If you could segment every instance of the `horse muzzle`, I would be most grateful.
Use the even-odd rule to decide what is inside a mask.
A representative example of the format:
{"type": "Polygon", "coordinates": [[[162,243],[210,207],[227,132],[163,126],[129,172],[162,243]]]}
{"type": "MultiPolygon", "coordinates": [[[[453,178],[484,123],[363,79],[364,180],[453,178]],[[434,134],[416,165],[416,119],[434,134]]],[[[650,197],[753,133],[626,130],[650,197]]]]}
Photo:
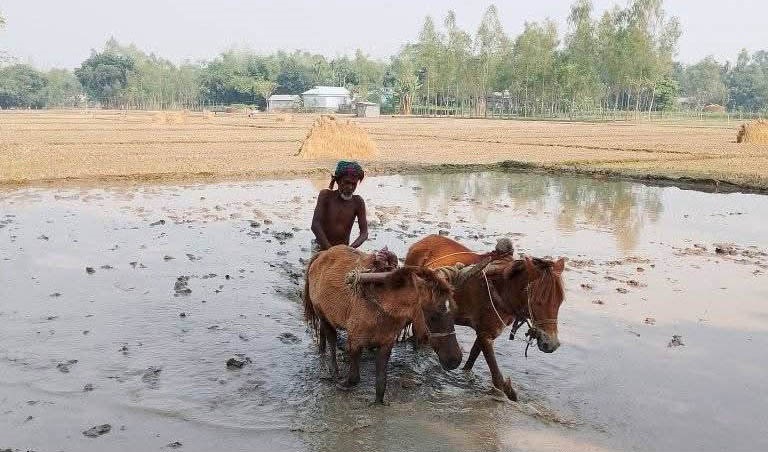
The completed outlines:
{"type": "Polygon", "coordinates": [[[441,367],[445,370],[453,370],[459,367],[463,359],[463,355],[454,333],[443,337],[436,338],[434,337],[430,338],[430,344],[438,356],[441,367]]]}
{"type": "Polygon", "coordinates": [[[556,335],[552,336],[543,331],[538,331],[537,336],[537,346],[539,350],[545,353],[552,353],[558,349],[560,345],[560,343],[556,335]]]}

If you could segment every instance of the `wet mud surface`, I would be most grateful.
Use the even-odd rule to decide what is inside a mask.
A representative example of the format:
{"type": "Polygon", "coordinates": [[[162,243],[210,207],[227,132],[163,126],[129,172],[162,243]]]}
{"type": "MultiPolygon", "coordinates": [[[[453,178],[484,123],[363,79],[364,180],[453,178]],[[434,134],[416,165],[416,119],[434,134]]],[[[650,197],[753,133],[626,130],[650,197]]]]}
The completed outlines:
{"type": "MultiPolygon", "coordinates": [[[[491,249],[499,236],[511,237],[517,251],[538,256],[567,256],[566,301],[560,312],[560,349],[550,356],[532,350],[525,360],[523,335],[509,342],[505,333],[495,343],[501,370],[513,380],[522,401],[510,403],[492,389],[487,367],[481,357],[472,372],[442,372],[433,353],[401,343],[393,353],[386,407],[368,406],[374,397],[373,353],[364,354],[360,386],[344,393],[324,377],[313,339],[303,322],[299,294],[312,236],[308,229],[317,192],[327,181],[303,181],[102,189],[25,189],[0,192],[0,450],[73,451],[161,450],[422,450],[761,450],[768,447],[764,409],[768,392],[768,278],[768,198],[758,195],[712,194],[624,182],[524,174],[481,173],[369,178],[358,189],[368,205],[372,239],[364,249],[388,247],[403,259],[408,246],[423,235],[441,232],[479,250],[491,249]]],[[[459,339],[466,357],[475,335],[459,326],[459,339]]]]}

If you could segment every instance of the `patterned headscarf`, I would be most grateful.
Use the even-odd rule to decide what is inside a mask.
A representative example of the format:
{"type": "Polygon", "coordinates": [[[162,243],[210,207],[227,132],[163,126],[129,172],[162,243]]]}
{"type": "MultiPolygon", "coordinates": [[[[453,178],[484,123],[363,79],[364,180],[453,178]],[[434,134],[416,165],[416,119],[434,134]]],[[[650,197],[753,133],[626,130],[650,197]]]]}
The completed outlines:
{"type": "Polygon", "coordinates": [[[338,180],[342,178],[343,176],[348,175],[355,177],[360,181],[362,181],[364,177],[364,172],[361,166],[357,162],[353,161],[342,161],[344,160],[338,162],[334,174],[334,178],[338,180]]]}

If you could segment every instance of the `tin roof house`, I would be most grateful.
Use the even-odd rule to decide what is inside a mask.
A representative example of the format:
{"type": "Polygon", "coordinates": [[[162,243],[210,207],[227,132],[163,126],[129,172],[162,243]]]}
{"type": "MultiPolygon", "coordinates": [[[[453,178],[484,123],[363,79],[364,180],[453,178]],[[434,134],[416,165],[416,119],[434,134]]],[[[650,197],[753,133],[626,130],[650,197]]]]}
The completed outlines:
{"type": "Polygon", "coordinates": [[[350,92],[344,87],[318,86],[307,91],[302,94],[304,108],[310,110],[319,110],[323,111],[336,112],[350,105],[352,98],[350,92]]]}
{"type": "Polygon", "coordinates": [[[269,97],[267,101],[267,112],[292,111],[298,108],[301,104],[301,97],[298,95],[284,95],[276,94],[269,97]]]}

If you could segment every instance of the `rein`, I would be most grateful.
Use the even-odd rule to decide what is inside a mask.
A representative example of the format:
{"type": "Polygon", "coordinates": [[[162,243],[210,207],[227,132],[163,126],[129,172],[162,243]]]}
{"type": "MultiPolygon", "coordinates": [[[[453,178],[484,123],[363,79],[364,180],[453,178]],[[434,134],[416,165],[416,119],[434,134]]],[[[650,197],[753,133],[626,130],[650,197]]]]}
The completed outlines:
{"type": "Polygon", "coordinates": [[[534,339],[538,339],[543,329],[538,325],[545,324],[556,324],[558,319],[542,319],[537,322],[533,315],[533,312],[531,306],[531,281],[526,286],[528,314],[528,318],[524,319],[527,324],[528,322],[529,329],[526,333],[527,341],[525,352],[526,359],[528,355],[528,350],[534,339]]]}
{"type": "MultiPolygon", "coordinates": [[[[527,294],[527,315],[524,314],[516,319],[513,324],[509,339],[514,340],[515,335],[519,329],[523,324],[527,324],[529,328],[525,335],[527,338],[527,342],[525,352],[526,359],[528,355],[528,350],[533,341],[538,338],[542,330],[541,325],[553,324],[557,324],[557,319],[542,319],[537,321],[534,316],[530,301],[532,297],[530,288],[531,281],[524,287],[527,294]]],[[[487,277],[485,270],[482,271],[488,293],[490,305],[503,327],[508,325],[500,315],[494,303],[490,288],[490,283],[487,277]]]]}

